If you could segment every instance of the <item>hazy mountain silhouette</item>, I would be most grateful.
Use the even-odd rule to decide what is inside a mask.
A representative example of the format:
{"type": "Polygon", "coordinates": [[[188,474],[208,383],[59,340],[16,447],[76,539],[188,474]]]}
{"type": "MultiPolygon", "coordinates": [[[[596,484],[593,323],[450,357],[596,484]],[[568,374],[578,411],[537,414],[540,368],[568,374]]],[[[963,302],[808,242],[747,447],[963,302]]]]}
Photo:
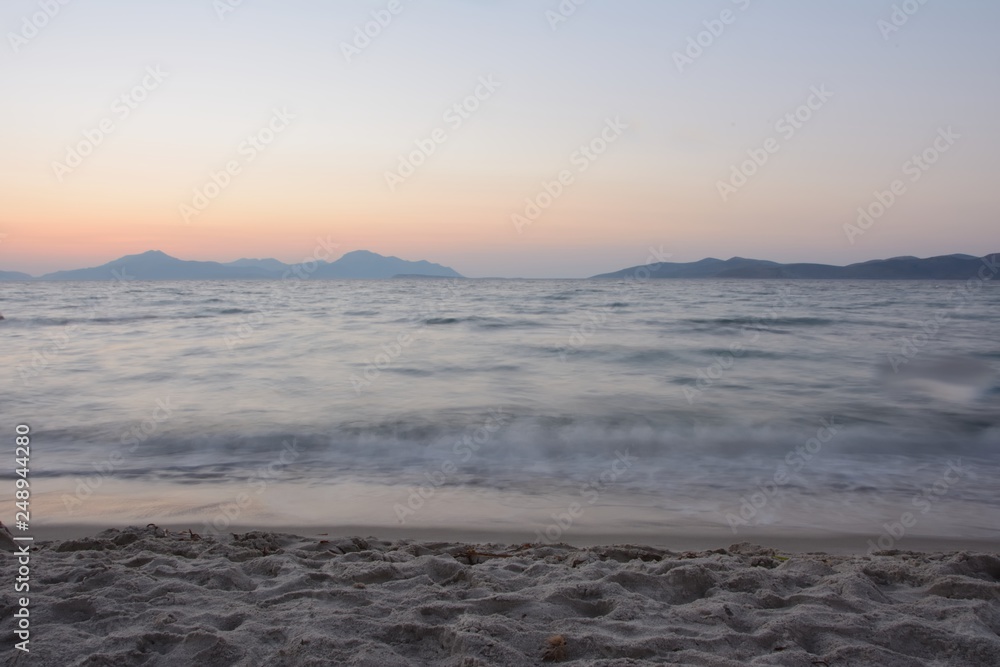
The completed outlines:
{"type": "Polygon", "coordinates": [[[387,257],[366,250],[358,250],[346,254],[334,262],[321,265],[313,275],[318,278],[390,278],[402,274],[413,276],[442,277],[462,277],[451,268],[425,261],[406,261],[393,256],[387,257]]]}
{"type": "MultiPolygon", "coordinates": [[[[22,272],[0,271],[0,281],[47,280],[83,281],[124,279],[159,280],[276,279],[293,276],[321,279],[459,278],[463,277],[451,268],[423,260],[411,261],[363,250],[350,252],[333,262],[318,261],[313,265],[291,265],[272,258],[255,259],[246,258],[227,263],[181,260],[156,250],[125,256],[97,267],[54,272],[35,278],[22,272]]],[[[1000,252],[982,258],[965,254],[953,254],[922,259],[909,256],[867,261],[844,266],[809,263],[784,264],[770,261],[734,257],[727,260],[709,258],[687,263],[668,262],[649,266],[637,266],[592,277],[596,279],[621,279],[640,276],[658,279],[813,279],[902,280],[956,280],[974,278],[983,266],[994,267],[1000,259],[1000,252]]]]}
{"type": "Polygon", "coordinates": [[[272,274],[264,269],[253,267],[232,267],[217,262],[191,261],[177,259],[157,250],[126,256],[97,267],[73,270],[59,271],[41,276],[39,280],[57,280],[80,281],[124,279],[151,280],[195,280],[272,278],[272,274]]]}
{"type": "MultiPolygon", "coordinates": [[[[970,255],[956,254],[921,259],[914,257],[899,257],[881,260],[874,260],[843,266],[807,263],[784,264],[768,261],[736,257],[726,260],[710,258],[688,263],[667,262],[649,266],[637,266],[610,273],[596,275],[595,279],[621,279],[640,276],[658,279],[812,279],[956,280],[974,278],[982,266],[1000,261],[1000,253],[981,258],[970,255]]],[[[996,274],[996,270],[991,270],[990,275],[996,274]]]]}
{"type": "Polygon", "coordinates": [[[288,265],[276,259],[270,258],[258,259],[245,258],[226,263],[225,266],[245,268],[260,268],[265,270],[279,273],[289,269],[288,265]]]}
{"type": "MultiPolygon", "coordinates": [[[[348,278],[391,278],[399,274],[442,277],[462,277],[458,273],[448,267],[424,261],[408,261],[367,251],[350,252],[334,262],[319,262],[314,266],[295,267],[272,258],[258,259],[242,259],[227,263],[182,260],[168,255],[160,251],[155,250],[138,254],[125,256],[97,267],[61,271],[45,274],[36,280],[83,281],[125,279],[152,280],[278,279],[291,276],[319,279],[348,278]]],[[[0,272],[0,280],[30,280],[32,276],[15,272],[0,272]]]]}

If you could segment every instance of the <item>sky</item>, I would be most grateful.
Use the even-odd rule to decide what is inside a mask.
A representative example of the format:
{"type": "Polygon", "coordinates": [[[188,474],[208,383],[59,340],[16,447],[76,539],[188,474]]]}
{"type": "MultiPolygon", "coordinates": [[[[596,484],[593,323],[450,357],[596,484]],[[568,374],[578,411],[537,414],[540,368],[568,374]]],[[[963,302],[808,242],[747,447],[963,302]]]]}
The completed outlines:
{"type": "Polygon", "coordinates": [[[0,269],[34,273],[102,264],[120,256],[156,249],[184,259],[229,261],[247,256],[297,262],[335,244],[339,253],[358,249],[445,264],[468,276],[582,277],[644,263],[653,247],[676,262],[735,256],[842,264],[881,257],[1000,252],[996,109],[1000,108],[1000,3],[984,0],[709,0],[241,0],[6,0],[0,7],[0,269]]]}

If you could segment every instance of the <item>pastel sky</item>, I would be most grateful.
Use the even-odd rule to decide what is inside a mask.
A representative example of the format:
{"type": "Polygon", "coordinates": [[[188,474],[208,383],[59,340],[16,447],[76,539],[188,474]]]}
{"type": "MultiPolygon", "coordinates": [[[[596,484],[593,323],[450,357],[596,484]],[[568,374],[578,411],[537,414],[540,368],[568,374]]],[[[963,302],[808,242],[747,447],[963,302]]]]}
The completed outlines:
{"type": "Polygon", "coordinates": [[[33,273],[94,265],[154,248],[185,259],[273,257],[294,263],[312,254],[320,237],[347,251],[359,249],[446,264],[469,276],[580,277],[646,262],[651,245],[682,261],[738,255],[783,261],[851,262],[889,256],[1000,252],[997,110],[1000,106],[1000,4],[990,0],[820,0],[587,0],[563,21],[553,23],[561,0],[398,0],[398,14],[386,13],[391,0],[170,0],[7,0],[0,5],[0,129],[0,269],[33,273]],[[850,240],[844,230],[897,179],[903,188],[883,216],[850,240]],[[409,176],[390,187],[385,174],[428,140],[435,148],[409,176]],[[723,198],[719,188],[748,157],[748,150],[767,160],[723,198]],[[344,55],[374,11],[392,18],[368,44],[344,55]],[[547,207],[519,230],[511,218],[540,195],[547,207]],[[568,184],[549,202],[543,186],[565,170],[568,184]],[[915,169],[907,161],[927,150],[937,161],[915,169]],[[794,126],[776,124],[811,100],[794,126]],[[479,91],[462,116],[448,109],[479,91]],[[217,194],[199,211],[195,191],[217,194]],[[602,154],[578,152],[593,141],[602,154]],[[231,162],[239,173],[219,176],[231,162]],[[893,4],[912,11],[893,16],[893,4]]]}

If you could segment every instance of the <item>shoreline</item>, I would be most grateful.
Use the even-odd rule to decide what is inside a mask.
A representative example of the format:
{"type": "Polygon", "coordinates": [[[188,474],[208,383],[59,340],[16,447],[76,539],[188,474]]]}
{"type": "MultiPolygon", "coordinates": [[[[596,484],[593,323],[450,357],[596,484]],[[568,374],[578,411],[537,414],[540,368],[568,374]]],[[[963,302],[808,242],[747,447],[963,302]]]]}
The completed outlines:
{"type": "MultiPolygon", "coordinates": [[[[595,531],[577,530],[567,531],[557,540],[540,542],[531,539],[527,531],[516,530],[439,527],[401,527],[369,525],[297,525],[235,524],[219,532],[219,536],[257,532],[270,533],[299,538],[348,538],[355,537],[393,541],[404,540],[461,543],[549,546],[560,544],[583,548],[626,544],[675,551],[708,551],[727,548],[733,544],[750,543],[788,553],[824,553],[834,555],[865,555],[869,552],[868,541],[876,541],[879,535],[842,533],[804,534],[800,531],[744,531],[734,536],[729,529],[709,530],[680,529],[660,531],[595,531]]],[[[947,553],[965,551],[1000,553],[1000,536],[996,540],[919,536],[900,537],[888,550],[924,553],[947,553]]],[[[32,536],[39,542],[87,538],[109,529],[143,528],[135,524],[105,524],[75,523],[74,524],[32,525],[32,536]]],[[[197,524],[164,522],[153,524],[172,533],[200,532],[197,524]]]]}

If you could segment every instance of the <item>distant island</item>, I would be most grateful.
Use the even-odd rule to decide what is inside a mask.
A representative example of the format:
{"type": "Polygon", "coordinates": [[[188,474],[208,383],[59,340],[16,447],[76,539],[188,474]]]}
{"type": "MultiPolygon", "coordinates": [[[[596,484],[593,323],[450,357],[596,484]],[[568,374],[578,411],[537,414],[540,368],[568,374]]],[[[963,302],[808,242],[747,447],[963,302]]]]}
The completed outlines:
{"type": "MultiPolygon", "coordinates": [[[[154,250],[138,254],[125,256],[97,267],[53,272],[37,277],[14,271],[0,271],[0,281],[92,281],[122,279],[153,280],[272,280],[290,277],[316,279],[435,279],[464,278],[449,267],[423,260],[411,261],[363,250],[349,252],[333,262],[321,261],[292,265],[273,259],[242,259],[226,263],[182,260],[154,250]]],[[[684,263],[666,262],[637,266],[593,276],[589,279],[611,280],[639,277],[653,279],[748,279],[959,280],[975,278],[982,269],[992,276],[999,272],[1000,252],[982,256],[952,254],[922,259],[910,256],[874,260],[842,266],[811,263],[785,263],[736,257],[725,260],[710,258],[684,263]]]]}
{"type": "Polygon", "coordinates": [[[624,279],[640,276],[656,279],[814,279],[895,280],[958,280],[976,278],[985,266],[989,276],[997,274],[1000,252],[980,257],[963,254],[944,255],[924,259],[908,256],[869,261],[843,266],[808,263],[783,264],[769,261],[736,257],[726,260],[707,258],[696,262],[680,263],[667,262],[633,267],[591,277],[595,279],[624,279]]]}
{"type": "Polygon", "coordinates": [[[286,278],[335,279],[390,279],[400,276],[428,278],[462,278],[460,274],[448,267],[426,261],[410,261],[363,250],[350,252],[331,262],[321,260],[297,265],[287,264],[275,259],[242,259],[227,263],[182,260],[156,250],[125,256],[97,267],[53,272],[36,278],[24,273],[0,271],[0,281],[92,281],[122,279],[155,280],[261,280],[286,278]]]}

